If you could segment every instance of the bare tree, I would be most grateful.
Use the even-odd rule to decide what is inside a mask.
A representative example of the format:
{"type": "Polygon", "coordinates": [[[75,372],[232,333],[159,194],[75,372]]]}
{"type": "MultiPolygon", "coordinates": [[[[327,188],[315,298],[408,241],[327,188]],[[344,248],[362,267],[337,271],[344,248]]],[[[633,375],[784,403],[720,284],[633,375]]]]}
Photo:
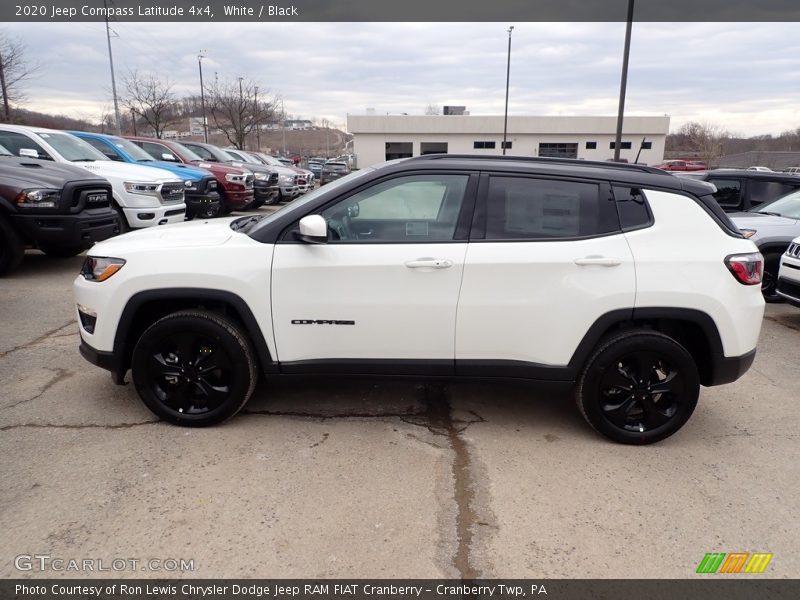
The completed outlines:
{"type": "Polygon", "coordinates": [[[163,80],[152,74],[140,75],[137,71],[133,71],[123,79],[127,94],[122,99],[122,103],[130,112],[136,116],[138,122],[143,122],[151,128],[157,138],[161,138],[165,130],[180,119],[180,112],[178,103],[172,91],[172,85],[167,79],[163,80]]]}
{"type": "Polygon", "coordinates": [[[258,123],[270,122],[275,117],[276,109],[274,100],[270,100],[269,95],[261,91],[257,94],[255,88],[264,89],[252,80],[242,78],[232,81],[215,81],[209,90],[208,99],[211,114],[215,127],[222,131],[230,143],[239,149],[245,149],[246,136],[254,131],[258,123]]]}
{"type": "Polygon", "coordinates": [[[683,137],[685,143],[689,148],[698,153],[703,160],[710,161],[718,157],[723,154],[723,145],[725,141],[731,138],[731,133],[718,125],[708,122],[687,122],[679,129],[678,134],[683,137]]]}
{"type": "Polygon", "coordinates": [[[38,63],[32,62],[25,58],[26,47],[19,39],[10,37],[5,31],[0,31],[0,94],[2,94],[3,108],[3,116],[5,121],[11,121],[11,102],[18,103],[24,100],[25,96],[21,88],[23,82],[33,76],[40,67],[38,63]]]}

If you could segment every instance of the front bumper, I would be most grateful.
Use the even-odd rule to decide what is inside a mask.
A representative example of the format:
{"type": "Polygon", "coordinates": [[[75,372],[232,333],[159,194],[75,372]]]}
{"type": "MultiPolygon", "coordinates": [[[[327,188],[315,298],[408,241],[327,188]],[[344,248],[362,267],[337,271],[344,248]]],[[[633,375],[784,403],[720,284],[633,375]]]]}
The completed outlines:
{"type": "Polygon", "coordinates": [[[280,189],[278,186],[266,184],[267,185],[258,185],[258,181],[254,188],[255,194],[255,200],[258,205],[267,204],[273,201],[276,197],[280,195],[280,189]]]}
{"type": "Polygon", "coordinates": [[[193,194],[187,192],[185,196],[186,204],[186,218],[190,219],[196,216],[210,218],[218,215],[220,207],[220,195],[216,192],[212,192],[193,194]]]}
{"type": "Polygon", "coordinates": [[[244,190],[231,191],[225,190],[225,198],[228,204],[231,209],[239,209],[252,204],[255,199],[255,194],[253,189],[244,190]]]}
{"type": "Polygon", "coordinates": [[[779,295],[789,303],[800,308],[800,244],[793,242],[789,247],[786,253],[781,256],[776,292],[779,295]]]}
{"type": "Polygon", "coordinates": [[[131,228],[140,228],[173,223],[183,222],[186,214],[186,204],[182,202],[175,204],[144,208],[123,208],[124,213],[131,228]]]}
{"type": "Polygon", "coordinates": [[[10,217],[16,227],[24,236],[26,240],[35,245],[57,246],[67,248],[90,247],[95,243],[109,238],[119,233],[120,226],[116,212],[109,207],[95,209],[91,209],[72,214],[15,214],[10,217]]]}
{"type": "Polygon", "coordinates": [[[120,362],[117,357],[113,352],[106,352],[95,349],[82,339],[79,346],[79,352],[83,358],[92,364],[110,372],[113,380],[116,384],[121,385],[125,383],[124,379],[125,373],[120,366],[120,362]]]}

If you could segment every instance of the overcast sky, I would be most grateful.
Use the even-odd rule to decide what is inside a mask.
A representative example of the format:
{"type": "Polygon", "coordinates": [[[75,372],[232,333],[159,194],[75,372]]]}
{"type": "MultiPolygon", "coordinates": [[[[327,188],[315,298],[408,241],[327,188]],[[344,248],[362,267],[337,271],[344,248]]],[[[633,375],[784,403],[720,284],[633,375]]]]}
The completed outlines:
{"type": "MultiPolygon", "coordinates": [[[[112,41],[119,92],[123,75],[134,68],[170,79],[178,94],[199,93],[197,53],[205,49],[204,76],[234,79],[242,75],[284,98],[286,111],[299,118],[326,118],[344,127],[347,114],[363,114],[369,106],[379,113],[423,114],[427,105],[466,105],[472,114],[503,114],[508,25],[493,23],[330,23],[242,24],[112,23],[117,36],[112,41]]],[[[637,115],[670,115],[672,130],[689,120],[711,121],[743,135],[774,134],[800,126],[800,41],[796,23],[638,23],[634,24],[626,112],[637,115]]],[[[625,23],[514,23],[509,113],[515,115],[616,115],[625,23]]],[[[30,108],[97,120],[104,109],[112,107],[110,79],[104,23],[5,23],[4,30],[26,41],[29,56],[43,64],[38,76],[27,85],[30,108]]]]}

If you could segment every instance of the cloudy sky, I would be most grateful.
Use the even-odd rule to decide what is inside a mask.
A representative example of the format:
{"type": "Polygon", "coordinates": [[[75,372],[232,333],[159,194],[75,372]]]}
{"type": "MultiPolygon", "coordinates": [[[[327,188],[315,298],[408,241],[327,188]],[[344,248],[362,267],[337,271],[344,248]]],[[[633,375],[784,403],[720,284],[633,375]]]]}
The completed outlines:
{"type": "MultiPolygon", "coordinates": [[[[472,114],[503,114],[507,42],[506,23],[346,23],[232,24],[114,23],[113,48],[119,88],[122,76],[135,68],[170,79],[178,94],[199,92],[197,51],[205,50],[204,77],[228,79],[244,76],[284,98],[286,111],[300,118],[326,118],[343,127],[348,114],[363,114],[369,106],[379,113],[423,114],[427,105],[466,105],[472,114]]],[[[627,105],[629,115],[670,115],[673,130],[689,120],[710,121],[743,135],[774,134],[800,126],[800,41],[796,23],[635,23],[633,33],[627,105]]],[[[509,113],[517,115],[616,115],[624,23],[514,23],[509,113]]],[[[30,108],[94,119],[112,106],[104,23],[6,23],[3,30],[26,41],[29,56],[42,64],[38,76],[27,85],[30,108]]]]}

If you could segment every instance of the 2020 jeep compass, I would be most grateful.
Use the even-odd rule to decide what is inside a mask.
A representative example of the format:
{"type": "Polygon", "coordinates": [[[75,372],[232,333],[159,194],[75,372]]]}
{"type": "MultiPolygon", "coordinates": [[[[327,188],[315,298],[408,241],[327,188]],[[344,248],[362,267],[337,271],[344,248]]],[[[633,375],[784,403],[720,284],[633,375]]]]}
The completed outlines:
{"type": "Polygon", "coordinates": [[[752,364],[765,305],[759,287],[764,261],[752,242],[742,237],[713,199],[708,184],[680,178],[647,166],[552,159],[431,155],[364,168],[322,188],[268,216],[252,216],[207,223],[189,223],[130,234],[94,246],[74,287],[84,357],[111,371],[119,384],[129,370],[142,401],[158,416],[179,425],[211,425],[233,416],[252,394],[258,375],[334,373],[420,377],[521,378],[574,388],[579,410],[594,428],[617,442],[641,444],[658,441],[677,431],[691,416],[701,387],[733,382],[752,364]]]}

